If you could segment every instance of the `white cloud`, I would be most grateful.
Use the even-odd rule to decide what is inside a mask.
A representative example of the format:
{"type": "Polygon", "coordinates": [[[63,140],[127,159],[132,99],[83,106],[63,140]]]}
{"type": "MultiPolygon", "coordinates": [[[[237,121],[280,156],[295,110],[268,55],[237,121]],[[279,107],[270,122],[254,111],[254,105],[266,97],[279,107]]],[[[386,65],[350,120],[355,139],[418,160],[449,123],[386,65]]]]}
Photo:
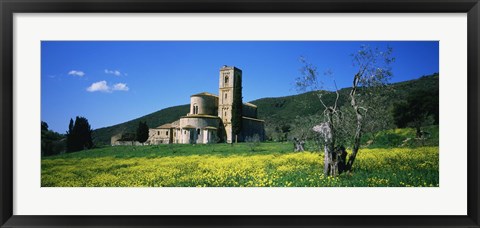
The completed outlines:
{"type": "Polygon", "coordinates": [[[72,70],[68,72],[68,75],[79,76],[77,77],[82,77],[86,74],[82,71],[72,70]]]}
{"type": "Polygon", "coordinates": [[[113,86],[113,90],[122,91],[128,91],[129,89],[126,84],[127,83],[118,83],[113,86]]]}
{"type": "Polygon", "coordinates": [[[109,86],[107,82],[104,80],[102,81],[96,82],[91,84],[86,90],[89,92],[107,92],[109,93],[115,91],[129,91],[129,88],[126,83],[118,83],[113,85],[113,87],[109,86]]]}
{"type": "Polygon", "coordinates": [[[120,76],[125,75],[127,74],[121,74],[123,73],[118,70],[110,70],[106,69],[103,71],[107,74],[112,74],[116,76],[120,76]]]}
{"type": "Polygon", "coordinates": [[[97,92],[95,91],[104,92],[111,92],[110,87],[108,86],[106,81],[98,81],[100,82],[91,83],[93,84],[86,89],[89,92],[97,92]]]}

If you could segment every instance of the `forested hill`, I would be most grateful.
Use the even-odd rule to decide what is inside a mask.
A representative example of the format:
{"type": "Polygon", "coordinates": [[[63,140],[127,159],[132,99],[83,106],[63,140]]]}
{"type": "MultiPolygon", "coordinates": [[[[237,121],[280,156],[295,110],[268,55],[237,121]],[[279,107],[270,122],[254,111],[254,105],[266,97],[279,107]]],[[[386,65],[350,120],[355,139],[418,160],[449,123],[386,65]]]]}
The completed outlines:
{"type": "MultiPolygon", "coordinates": [[[[309,92],[301,94],[283,97],[258,99],[250,102],[258,106],[258,117],[265,120],[266,127],[267,131],[280,127],[290,122],[297,117],[305,117],[319,113],[323,111],[315,92],[309,92]]],[[[163,124],[172,122],[189,112],[189,104],[166,108],[150,114],[140,117],[136,119],[108,127],[97,129],[93,132],[94,141],[97,145],[110,144],[110,140],[111,136],[122,132],[135,132],[140,121],[146,121],[149,127],[155,127],[163,124]]],[[[388,96],[389,103],[386,108],[390,109],[394,103],[405,99],[411,92],[419,90],[438,90],[439,86],[439,74],[434,74],[427,76],[423,76],[418,79],[391,84],[392,88],[391,93],[379,93],[378,96],[388,96]]],[[[347,102],[348,94],[351,88],[344,88],[339,91],[340,97],[338,104],[341,106],[347,102]]],[[[336,98],[334,92],[327,94],[323,97],[324,102],[332,101],[336,98]]]]}
{"type": "MultiPolygon", "coordinates": [[[[282,128],[282,126],[289,125],[298,117],[304,117],[322,113],[324,109],[317,96],[316,92],[309,92],[291,96],[272,98],[264,98],[249,102],[258,106],[258,116],[266,121],[266,126],[267,134],[275,128],[282,128]]],[[[378,96],[387,96],[387,102],[385,109],[391,109],[394,103],[399,102],[406,99],[407,95],[415,91],[421,90],[438,91],[439,87],[439,74],[432,74],[434,75],[423,76],[417,79],[390,84],[392,88],[379,93],[378,96]]],[[[340,97],[338,103],[340,107],[345,104],[349,105],[349,94],[352,88],[344,88],[339,91],[340,97]]],[[[322,100],[328,105],[333,104],[336,97],[336,93],[332,92],[322,96],[322,100]]]]}

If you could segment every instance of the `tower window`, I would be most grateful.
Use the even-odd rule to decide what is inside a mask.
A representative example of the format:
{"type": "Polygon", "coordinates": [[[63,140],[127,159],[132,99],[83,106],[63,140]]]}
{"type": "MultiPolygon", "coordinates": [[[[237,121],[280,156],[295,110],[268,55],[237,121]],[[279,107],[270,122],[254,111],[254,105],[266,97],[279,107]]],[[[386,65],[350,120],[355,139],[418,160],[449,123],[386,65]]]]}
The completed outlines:
{"type": "Polygon", "coordinates": [[[229,78],[230,77],[226,76],[224,82],[224,84],[228,84],[229,82],[229,78]]]}
{"type": "Polygon", "coordinates": [[[224,97],[226,98],[224,99],[227,99],[227,95],[229,94],[225,93],[224,97]]]}
{"type": "Polygon", "coordinates": [[[193,110],[193,114],[198,114],[198,106],[195,104],[194,103],[193,110]]]}

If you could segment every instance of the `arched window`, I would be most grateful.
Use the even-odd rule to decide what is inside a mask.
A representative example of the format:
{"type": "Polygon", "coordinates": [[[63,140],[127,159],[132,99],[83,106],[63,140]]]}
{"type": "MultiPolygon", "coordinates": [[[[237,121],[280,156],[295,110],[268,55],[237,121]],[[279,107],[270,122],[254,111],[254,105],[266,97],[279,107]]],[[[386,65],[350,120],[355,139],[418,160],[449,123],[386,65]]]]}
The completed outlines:
{"type": "Polygon", "coordinates": [[[228,84],[229,80],[229,77],[227,76],[225,76],[224,84],[226,84],[224,85],[228,84]]]}
{"type": "Polygon", "coordinates": [[[159,132],[158,130],[157,135],[160,135],[160,131],[159,132]]]}
{"type": "Polygon", "coordinates": [[[168,132],[167,130],[166,133],[167,137],[169,133],[168,132]]]}
{"type": "Polygon", "coordinates": [[[195,104],[193,106],[193,114],[198,114],[198,106],[199,105],[195,104]]]}
{"type": "Polygon", "coordinates": [[[225,93],[224,97],[226,98],[224,99],[227,99],[227,95],[229,94],[225,93]]]}
{"type": "Polygon", "coordinates": [[[200,135],[200,129],[197,129],[197,135],[200,135]]]}

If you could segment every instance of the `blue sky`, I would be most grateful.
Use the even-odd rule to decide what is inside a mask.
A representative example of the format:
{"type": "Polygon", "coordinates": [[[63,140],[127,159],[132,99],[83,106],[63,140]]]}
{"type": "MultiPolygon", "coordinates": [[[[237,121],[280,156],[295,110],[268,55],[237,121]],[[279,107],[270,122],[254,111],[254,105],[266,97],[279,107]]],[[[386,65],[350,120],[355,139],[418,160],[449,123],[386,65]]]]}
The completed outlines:
{"type": "Polygon", "coordinates": [[[244,102],[266,97],[276,97],[297,94],[293,86],[296,77],[300,76],[300,69],[302,65],[299,60],[302,55],[317,67],[320,72],[331,70],[339,88],[349,87],[356,69],[352,64],[351,54],[357,51],[363,45],[382,48],[392,47],[396,62],[392,65],[393,75],[391,82],[404,81],[439,72],[439,45],[437,41],[356,42],[344,41],[153,41],[42,41],[41,60],[41,120],[47,122],[51,130],[63,133],[67,131],[70,118],[82,115],[88,119],[93,129],[115,125],[168,107],[189,103],[190,95],[201,92],[210,92],[218,95],[218,85],[219,69],[224,65],[235,66],[243,70],[243,89],[244,102]]]}

